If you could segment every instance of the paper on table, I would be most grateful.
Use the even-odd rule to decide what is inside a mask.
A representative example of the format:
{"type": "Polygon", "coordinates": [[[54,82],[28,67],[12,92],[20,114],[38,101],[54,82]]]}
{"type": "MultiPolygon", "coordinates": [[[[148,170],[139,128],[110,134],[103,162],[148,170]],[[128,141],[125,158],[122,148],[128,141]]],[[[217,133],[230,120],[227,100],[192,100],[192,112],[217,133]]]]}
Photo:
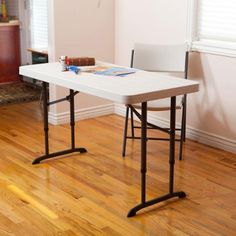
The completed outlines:
{"type": "Polygon", "coordinates": [[[108,69],[95,72],[95,74],[102,75],[117,76],[123,76],[134,73],[138,70],[131,68],[114,67],[112,67],[112,68],[108,68],[108,69]]]}

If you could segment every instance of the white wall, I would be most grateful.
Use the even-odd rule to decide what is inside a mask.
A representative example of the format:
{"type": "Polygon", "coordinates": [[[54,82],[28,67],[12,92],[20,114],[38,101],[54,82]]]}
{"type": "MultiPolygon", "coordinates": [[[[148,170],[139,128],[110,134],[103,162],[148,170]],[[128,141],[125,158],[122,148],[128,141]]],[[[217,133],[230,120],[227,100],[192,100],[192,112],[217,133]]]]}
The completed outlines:
{"type": "Polygon", "coordinates": [[[133,47],[134,42],[157,43],[176,43],[185,41],[186,24],[185,20],[187,16],[187,0],[182,0],[180,1],[172,0],[116,0],[116,14],[115,37],[116,44],[115,45],[115,61],[123,65],[129,65],[130,59],[130,52],[133,47]]]}
{"type": "MultiPolygon", "coordinates": [[[[74,56],[89,56],[94,57],[98,60],[113,62],[114,58],[114,0],[72,0],[68,1],[64,0],[49,0],[49,57],[50,61],[58,61],[58,59],[61,55],[74,56]]],[[[76,111],[79,115],[79,110],[85,110],[99,105],[101,109],[105,108],[104,114],[108,112],[107,108],[111,106],[111,102],[103,99],[83,94],[78,94],[76,100],[76,111]]],[[[68,103],[65,102],[60,104],[53,106],[50,113],[51,121],[55,123],[61,123],[61,121],[66,121],[65,115],[68,117],[68,103]],[[65,117],[60,121],[59,116],[65,117]]],[[[51,99],[56,99],[62,97],[69,92],[59,87],[51,86],[51,99]]]]}
{"type": "MultiPolygon", "coordinates": [[[[235,77],[236,73],[236,58],[230,58],[202,53],[192,53],[190,59],[190,78],[200,82],[200,92],[188,96],[188,114],[187,118],[188,132],[188,137],[210,145],[236,152],[236,128],[235,123],[236,119],[235,98],[236,81],[235,77]]],[[[118,0],[116,3],[115,62],[122,65],[129,65],[130,61],[130,52],[133,46],[134,42],[153,43],[161,44],[170,43],[180,43],[186,41],[187,29],[187,0],[178,1],[174,0],[118,0]]],[[[153,121],[165,123],[166,115],[152,117],[153,121]]],[[[120,114],[124,113],[120,106],[115,110],[120,114]]]]}
{"type": "MultiPolygon", "coordinates": [[[[94,56],[98,59],[109,61],[113,60],[115,47],[115,63],[123,65],[130,65],[130,52],[133,47],[134,42],[155,43],[165,44],[168,43],[181,43],[186,41],[187,29],[187,9],[188,0],[177,1],[173,0],[116,0],[115,3],[116,10],[114,10],[114,0],[101,0],[102,6],[98,7],[99,0],[71,0],[69,5],[65,0],[49,0],[51,7],[49,16],[51,25],[50,36],[50,61],[56,61],[60,55],[79,56],[94,56]]],[[[190,60],[189,77],[200,82],[200,92],[188,96],[188,110],[187,123],[188,127],[187,132],[188,137],[210,145],[236,152],[236,127],[234,123],[236,119],[236,111],[234,102],[236,83],[235,77],[236,71],[235,63],[236,59],[202,53],[191,53],[190,60]]],[[[83,114],[85,118],[87,113],[100,114],[112,112],[112,104],[108,101],[85,95],[80,95],[76,103],[77,114],[83,114]]],[[[68,117],[68,106],[61,104],[52,108],[51,113],[51,120],[55,123],[60,123],[60,121],[66,121],[68,117]]],[[[61,97],[65,94],[65,90],[59,88],[55,86],[51,88],[53,99],[61,97]]],[[[156,116],[150,116],[155,123],[166,123],[167,114],[156,116]]],[[[116,106],[116,113],[123,114],[123,107],[116,106]]]]}
{"type": "Polygon", "coordinates": [[[236,144],[236,128],[235,124],[236,120],[236,103],[235,105],[236,97],[235,93],[236,85],[236,81],[235,77],[236,73],[236,58],[213,55],[202,53],[193,53],[190,60],[190,78],[200,81],[200,92],[196,94],[192,95],[189,105],[189,109],[188,124],[192,127],[231,140],[236,144]]]}

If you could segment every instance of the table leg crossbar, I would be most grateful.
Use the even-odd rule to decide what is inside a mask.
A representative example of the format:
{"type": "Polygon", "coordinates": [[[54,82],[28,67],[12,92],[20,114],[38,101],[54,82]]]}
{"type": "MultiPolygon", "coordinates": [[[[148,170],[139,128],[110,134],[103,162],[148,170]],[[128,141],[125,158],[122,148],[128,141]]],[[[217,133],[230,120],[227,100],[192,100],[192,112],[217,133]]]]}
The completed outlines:
{"type": "MultiPolygon", "coordinates": [[[[47,83],[43,81],[43,97],[44,119],[45,148],[45,154],[42,156],[35,159],[31,164],[37,164],[44,160],[63,155],[68,154],[75,152],[84,153],[88,151],[84,148],[75,148],[75,125],[74,102],[74,96],[78,93],[70,89],[70,95],[64,98],[55,101],[49,102],[48,101],[47,83]],[[48,130],[49,132],[48,123],[48,108],[50,105],[67,100],[70,102],[70,115],[71,137],[71,148],[65,150],[52,153],[49,153],[49,141],[48,130]]],[[[147,124],[148,126],[147,117],[147,102],[142,102],[142,109],[140,118],[141,120],[141,203],[136,206],[129,211],[127,217],[135,216],[138,211],[142,209],[163,201],[176,197],[183,198],[187,195],[182,191],[178,192],[174,192],[174,175],[175,153],[175,125],[176,101],[176,97],[171,97],[171,109],[170,128],[169,132],[170,138],[170,146],[169,163],[170,167],[169,174],[169,193],[154,199],[150,200],[146,200],[146,183],[147,161],[147,124]]]]}
{"type": "Polygon", "coordinates": [[[48,102],[47,82],[43,82],[43,100],[44,120],[44,126],[45,146],[45,154],[33,160],[32,164],[39,164],[41,161],[55,157],[72,153],[76,152],[83,153],[87,152],[88,151],[84,148],[76,148],[75,145],[75,124],[74,103],[74,96],[79,92],[74,92],[74,91],[70,89],[70,95],[58,100],[52,102],[48,102]],[[64,100],[68,100],[70,103],[70,116],[71,136],[71,147],[72,148],[61,151],[52,153],[49,153],[49,138],[48,131],[49,133],[48,122],[48,108],[49,106],[59,102],[66,101],[64,100]]]}
{"type": "Polygon", "coordinates": [[[171,97],[171,107],[170,130],[170,146],[169,163],[170,167],[169,174],[169,193],[166,194],[157,198],[152,199],[147,201],[146,198],[146,183],[147,161],[147,157],[146,159],[147,153],[147,102],[142,102],[141,119],[141,203],[136,206],[130,210],[127,216],[128,217],[130,217],[135,216],[138,211],[142,209],[163,201],[173,198],[177,197],[182,198],[186,197],[186,194],[182,191],[178,192],[174,192],[174,175],[175,153],[175,130],[176,108],[176,97],[171,97]]]}

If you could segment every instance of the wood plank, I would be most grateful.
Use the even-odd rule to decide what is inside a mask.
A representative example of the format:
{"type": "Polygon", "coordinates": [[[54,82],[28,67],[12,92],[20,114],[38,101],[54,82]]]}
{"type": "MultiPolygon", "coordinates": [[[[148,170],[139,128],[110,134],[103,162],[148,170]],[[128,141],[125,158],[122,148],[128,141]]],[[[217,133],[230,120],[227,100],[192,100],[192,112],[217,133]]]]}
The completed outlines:
{"type": "MultiPolygon", "coordinates": [[[[216,235],[235,235],[236,229],[236,173],[235,169],[236,155],[187,140],[184,149],[184,161],[176,161],[175,185],[177,190],[186,190],[187,198],[183,200],[171,200],[146,209],[133,218],[126,218],[127,211],[140,201],[140,140],[128,140],[127,147],[127,155],[124,160],[121,155],[124,119],[115,115],[111,115],[77,122],[76,133],[76,143],[87,148],[89,153],[81,154],[74,154],[48,161],[36,166],[31,165],[32,159],[43,153],[43,130],[41,109],[39,103],[33,103],[13,105],[0,107],[0,222],[0,235],[54,235],[216,235]]],[[[148,178],[147,197],[151,198],[164,193],[168,190],[168,143],[153,141],[148,141],[148,178]]],[[[51,150],[55,151],[69,146],[70,130],[70,125],[50,126],[50,139],[51,150]]],[[[165,134],[150,131],[152,136],[158,135],[164,138],[165,134]]]]}

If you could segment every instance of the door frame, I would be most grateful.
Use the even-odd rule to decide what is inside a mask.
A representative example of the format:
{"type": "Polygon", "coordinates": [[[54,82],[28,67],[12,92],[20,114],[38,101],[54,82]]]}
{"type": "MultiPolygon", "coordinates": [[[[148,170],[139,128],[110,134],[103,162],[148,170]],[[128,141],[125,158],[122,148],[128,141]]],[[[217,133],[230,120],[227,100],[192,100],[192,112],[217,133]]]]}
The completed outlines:
{"type": "Polygon", "coordinates": [[[21,65],[33,64],[32,63],[31,53],[28,50],[28,48],[30,48],[31,29],[30,28],[30,19],[31,15],[30,10],[30,0],[18,0],[19,13],[20,27],[20,33],[21,43],[20,41],[21,49],[21,65]]]}

